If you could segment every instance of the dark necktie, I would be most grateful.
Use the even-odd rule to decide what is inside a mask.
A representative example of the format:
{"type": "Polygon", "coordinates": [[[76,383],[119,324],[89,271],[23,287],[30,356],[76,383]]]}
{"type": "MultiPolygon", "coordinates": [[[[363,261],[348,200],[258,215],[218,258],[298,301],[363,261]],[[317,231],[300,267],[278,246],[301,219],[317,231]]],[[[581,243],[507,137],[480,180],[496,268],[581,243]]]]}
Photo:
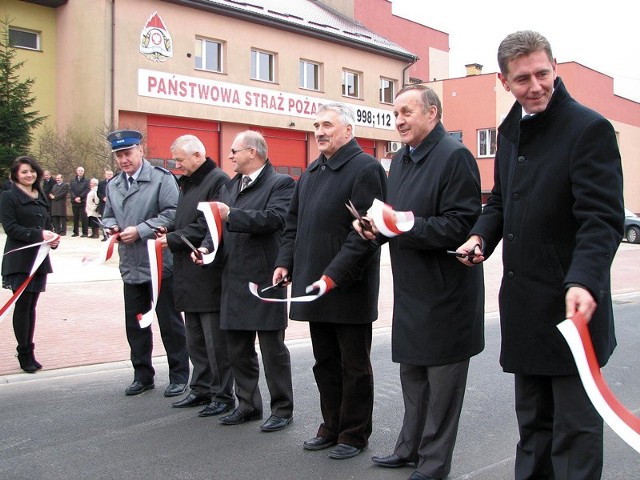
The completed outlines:
{"type": "Polygon", "coordinates": [[[251,180],[252,179],[248,176],[244,176],[241,181],[241,184],[240,191],[242,191],[250,184],[251,180]]]}
{"type": "Polygon", "coordinates": [[[128,178],[127,189],[130,189],[133,184],[134,180],[133,177],[129,176],[128,178]]]}

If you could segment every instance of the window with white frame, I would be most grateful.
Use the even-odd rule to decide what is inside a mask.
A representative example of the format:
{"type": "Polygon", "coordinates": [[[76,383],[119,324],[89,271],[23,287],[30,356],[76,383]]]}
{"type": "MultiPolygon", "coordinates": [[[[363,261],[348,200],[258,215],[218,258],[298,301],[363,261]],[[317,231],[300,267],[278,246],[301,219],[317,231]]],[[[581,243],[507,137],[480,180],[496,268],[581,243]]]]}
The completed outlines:
{"type": "Polygon", "coordinates": [[[490,129],[484,129],[478,130],[478,157],[487,157],[494,156],[496,151],[496,131],[495,127],[490,129]]]}
{"type": "Polygon", "coordinates": [[[275,56],[274,54],[254,49],[251,49],[251,79],[273,82],[275,81],[275,56]]]}
{"type": "Polygon", "coordinates": [[[348,97],[356,98],[360,98],[360,74],[356,72],[348,70],[343,70],[342,75],[342,95],[348,97]]]}
{"type": "Polygon", "coordinates": [[[223,72],[223,44],[218,41],[201,38],[196,38],[195,49],[195,68],[215,72],[223,72]]]}
{"type": "Polygon", "coordinates": [[[381,77],[380,80],[380,95],[379,99],[380,103],[393,104],[395,93],[395,81],[387,78],[381,77]]]}
{"type": "Polygon", "coordinates": [[[299,65],[299,87],[302,88],[316,91],[320,90],[320,65],[316,63],[301,59],[299,65]]]}
{"type": "Polygon", "coordinates": [[[451,137],[454,138],[460,142],[463,143],[463,132],[461,131],[452,131],[448,132],[451,137]]]}
{"type": "Polygon", "coordinates": [[[34,50],[40,50],[40,34],[37,32],[31,31],[10,27],[9,28],[9,42],[10,46],[18,48],[22,48],[34,50]]]}

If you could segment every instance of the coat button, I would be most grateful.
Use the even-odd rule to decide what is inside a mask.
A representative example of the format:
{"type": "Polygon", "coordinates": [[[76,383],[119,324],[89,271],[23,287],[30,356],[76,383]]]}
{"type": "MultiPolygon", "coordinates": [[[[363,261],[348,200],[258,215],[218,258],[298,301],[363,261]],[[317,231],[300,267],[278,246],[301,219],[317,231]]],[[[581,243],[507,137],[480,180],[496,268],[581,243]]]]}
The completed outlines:
{"type": "Polygon", "coordinates": [[[518,193],[514,193],[512,197],[514,201],[515,200],[519,200],[520,197],[518,193]]]}
{"type": "Polygon", "coordinates": [[[525,162],[525,157],[523,156],[518,156],[517,161],[521,164],[525,162]]]}
{"type": "Polygon", "coordinates": [[[515,275],[513,271],[509,271],[507,274],[507,275],[509,279],[513,279],[515,275]]]}
{"type": "Polygon", "coordinates": [[[515,237],[513,234],[509,234],[508,233],[507,238],[509,241],[513,241],[515,237]]]}
{"type": "Polygon", "coordinates": [[[326,168],[325,164],[324,166],[323,164],[321,167],[321,170],[325,170],[326,168]]]}

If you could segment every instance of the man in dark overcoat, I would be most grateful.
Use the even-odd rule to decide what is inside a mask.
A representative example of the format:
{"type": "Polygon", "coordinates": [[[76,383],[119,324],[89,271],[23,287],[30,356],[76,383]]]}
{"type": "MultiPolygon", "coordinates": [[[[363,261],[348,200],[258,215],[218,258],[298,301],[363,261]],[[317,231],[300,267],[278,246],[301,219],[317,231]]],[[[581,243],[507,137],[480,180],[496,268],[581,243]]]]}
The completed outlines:
{"type": "Polygon", "coordinates": [[[440,100],[434,91],[422,85],[411,85],[399,91],[394,101],[396,127],[405,146],[393,158],[388,179],[388,202],[397,211],[412,211],[416,220],[412,229],[389,240],[394,290],[392,337],[392,360],[400,364],[400,374],[405,410],[403,422],[393,454],[384,457],[374,456],[372,461],[380,466],[393,468],[415,463],[417,467],[409,479],[416,480],[445,478],[450,472],[459,419],[462,408],[470,359],[484,349],[484,286],[482,269],[467,269],[446,251],[455,248],[467,237],[481,210],[480,176],[475,158],[463,144],[449,136],[441,122],[442,109],[440,100]]]}
{"type": "Polygon", "coordinates": [[[85,170],[82,166],[76,168],[76,176],[70,181],[70,195],[73,217],[73,232],[72,236],[78,236],[81,228],[81,237],[88,237],[88,219],[86,211],[86,204],[87,196],[90,190],[89,180],[84,176],[85,170]]]}
{"type": "Polygon", "coordinates": [[[70,191],[69,184],[63,181],[63,176],[60,174],[56,174],[56,182],[49,193],[50,209],[53,229],[58,234],[62,236],[66,236],[67,226],[67,208],[69,189],[70,191]]]}
{"type": "Polygon", "coordinates": [[[273,277],[274,283],[291,275],[293,296],[305,295],[308,288],[327,292],[311,303],[292,303],[290,313],[291,320],[308,321],[315,360],[313,369],[320,396],[323,421],[315,436],[302,444],[306,450],[319,450],[339,444],[328,453],[331,458],[344,459],[357,455],[367,446],[372,427],[373,391],[373,374],[370,359],[372,324],[377,318],[379,282],[379,248],[361,238],[351,227],[352,216],[344,204],[350,200],[361,213],[365,212],[376,198],[384,201],[386,196],[386,175],[380,163],[373,157],[363,152],[354,138],[355,119],[352,110],[344,104],[333,103],[321,106],[314,123],[316,141],[320,155],[300,177],[291,202],[282,243],[273,277]]]}
{"type": "MultiPolygon", "coordinates": [[[[284,342],[287,323],[286,304],[262,302],[251,294],[248,288],[249,281],[269,286],[275,265],[287,211],[295,182],[290,176],[277,173],[268,160],[268,146],[260,133],[248,130],[238,134],[232,145],[229,158],[237,175],[221,188],[218,208],[224,223],[221,247],[216,257],[222,262],[223,274],[221,314],[221,327],[226,330],[231,366],[236,384],[236,395],[239,403],[235,411],[219,420],[223,425],[236,425],[248,420],[261,419],[263,414],[262,398],[259,387],[259,364],[255,347],[256,333],[259,341],[266,381],[270,395],[270,416],[261,426],[261,431],[272,432],[286,428],[293,419],[293,392],[289,351],[284,342]]],[[[274,296],[282,298],[287,294],[284,288],[273,291],[274,296]]]]}
{"type": "Polygon", "coordinates": [[[471,251],[483,255],[464,261],[467,265],[483,262],[502,239],[503,275],[499,299],[502,340],[500,361],[505,372],[515,373],[515,405],[520,434],[516,452],[515,475],[516,480],[535,478],[600,478],[603,464],[603,422],[585,393],[569,348],[556,325],[579,312],[586,318],[599,365],[604,367],[616,346],[610,284],[610,267],[622,236],[624,219],[621,160],[613,127],[606,118],[574,101],[559,77],[549,41],[537,32],[523,31],[506,36],[498,49],[499,77],[504,87],[517,100],[499,128],[493,189],[483,213],[472,230],[469,240],[458,248],[459,253],[471,251]]]}
{"type": "Polygon", "coordinates": [[[187,348],[193,367],[189,393],[185,398],[173,403],[173,407],[182,408],[208,404],[198,415],[202,417],[219,415],[234,408],[233,382],[227,350],[226,333],[220,325],[221,267],[214,265],[205,268],[195,265],[191,258],[191,248],[181,239],[182,235],[194,245],[200,245],[206,233],[205,223],[199,221],[202,216],[197,203],[217,200],[220,188],[229,178],[207,155],[203,144],[195,135],[183,135],[175,140],[171,148],[173,158],[182,174],[179,180],[180,193],[173,225],[169,225],[170,232],[160,238],[162,246],[171,250],[174,261],[174,275],[173,292],[176,309],[184,313],[187,348]]]}

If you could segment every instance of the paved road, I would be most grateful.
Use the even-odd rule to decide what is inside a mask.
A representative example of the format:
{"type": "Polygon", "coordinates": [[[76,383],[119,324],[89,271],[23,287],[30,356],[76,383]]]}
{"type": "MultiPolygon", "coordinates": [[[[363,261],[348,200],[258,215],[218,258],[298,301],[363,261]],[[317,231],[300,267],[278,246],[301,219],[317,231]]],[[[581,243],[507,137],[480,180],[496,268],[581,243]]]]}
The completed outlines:
{"type": "MultiPolygon", "coordinates": [[[[328,459],[326,451],[308,452],[302,449],[301,442],[314,435],[320,418],[317,392],[311,369],[313,361],[310,343],[305,339],[290,342],[296,407],[293,424],[284,431],[266,434],[258,431],[259,421],[231,427],[219,425],[215,418],[197,418],[195,409],[174,409],[162,394],[163,385],[138,397],[125,397],[121,391],[131,378],[131,367],[123,362],[13,376],[8,384],[0,385],[1,424],[0,431],[0,478],[16,480],[157,479],[177,479],[272,480],[305,478],[317,480],[338,479],[402,480],[409,477],[411,469],[390,470],[372,466],[370,455],[391,453],[401,421],[402,403],[397,366],[390,361],[390,337],[388,328],[379,328],[374,335],[373,358],[375,381],[374,428],[369,447],[361,456],[342,461],[328,459]]],[[[495,322],[487,325],[487,348],[472,361],[450,479],[505,480],[513,478],[514,449],[517,435],[512,399],[513,393],[512,376],[502,373],[498,365],[499,330],[495,322]]],[[[617,327],[620,340],[619,348],[604,372],[606,380],[619,399],[637,415],[640,409],[640,381],[636,372],[640,361],[640,301],[616,302],[617,327]]],[[[605,480],[630,480],[639,478],[640,456],[605,426],[605,480]]],[[[158,361],[160,377],[166,374],[165,361],[158,361]]],[[[269,392],[261,381],[266,406],[269,392]]]]}

